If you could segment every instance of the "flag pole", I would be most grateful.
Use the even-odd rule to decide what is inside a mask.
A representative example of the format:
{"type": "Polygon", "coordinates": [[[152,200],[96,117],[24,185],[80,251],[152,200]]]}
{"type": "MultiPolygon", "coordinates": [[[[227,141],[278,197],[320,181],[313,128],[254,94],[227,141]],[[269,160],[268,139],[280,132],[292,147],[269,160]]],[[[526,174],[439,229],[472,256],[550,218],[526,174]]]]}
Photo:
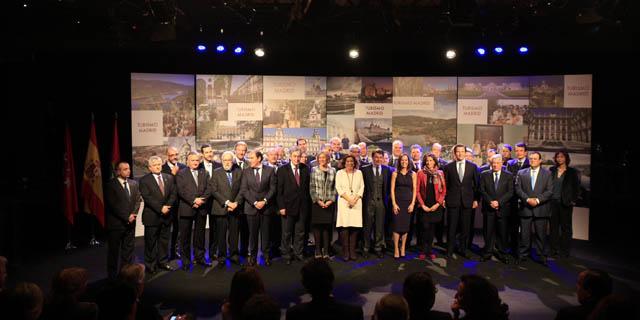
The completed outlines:
{"type": "Polygon", "coordinates": [[[73,244],[71,240],[71,230],[72,228],[70,224],[68,223],[66,224],[67,228],[67,242],[65,246],[65,251],[68,252],[78,248],[74,245],[73,244]]]}
{"type": "Polygon", "coordinates": [[[95,219],[92,218],[91,221],[91,240],[89,241],[89,245],[92,247],[98,247],[102,244],[95,238],[95,219]]]}

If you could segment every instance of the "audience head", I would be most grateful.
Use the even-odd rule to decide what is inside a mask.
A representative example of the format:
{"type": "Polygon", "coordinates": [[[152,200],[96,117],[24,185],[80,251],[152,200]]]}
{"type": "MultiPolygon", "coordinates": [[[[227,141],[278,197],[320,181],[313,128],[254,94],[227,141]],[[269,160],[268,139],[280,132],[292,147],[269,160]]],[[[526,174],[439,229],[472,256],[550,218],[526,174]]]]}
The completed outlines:
{"type": "Polygon", "coordinates": [[[420,315],[423,315],[430,311],[434,304],[437,291],[431,275],[427,272],[416,272],[411,274],[404,280],[403,289],[403,295],[408,304],[411,311],[411,317],[418,319],[420,315]]]}
{"type": "Polygon", "coordinates": [[[5,287],[8,275],[8,269],[7,271],[8,265],[8,261],[6,257],[2,256],[0,256],[0,292],[5,287]]]}
{"type": "Polygon", "coordinates": [[[392,294],[387,294],[378,301],[375,306],[373,319],[378,320],[409,320],[409,306],[403,297],[398,295],[392,294]]]}
{"type": "Polygon", "coordinates": [[[144,290],[145,268],[144,264],[138,263],[134,263],[132,264],[128,264],[122,267],[119,275],[119,279],[127,283],[136,288],[136,292],[138,297],[140,297],[144,290]]]}
{"type": "Polygon", "coordinates": [[[334,274],[329,264],[326,259],[312,259],[305,264],[300,271],[304,288],[315,298],[326,298],[330,296],[333,288],[334,274]]]}
{"type": "Polygon", "coordinates": [[[242,311],[242,320],[279,320],[281,316],[281,312],[279,306],[272,298],[265,294],[256,294],[251,297],[245,304],[244,308],[242,311]]]}
{"type": "Polygon", "coordinates": [[[264,284],[256,268],[248,267],[247,268],[243,268],[235,273],[232,279],[228,300],[231,307],[231,313],[234,319],[239,319],[245,304],[253,295],[265,293],[265,289],[264,284]]]}
{"type": "Polygon", "coordinates": [[[69,299],[73,300],[77,300],[78,297],[83,294],[86,289],[88,278],[88,273],[86,269],[77,267],[73,267],[64,269],[55,274],[52,282],[51,291],[51,295],[54,300],[60,299],[65,300],[69,299]]]}
{"type": "Polygon", "coordinates": [[[579,274],[576,289],[577,297],[580,304],[584,305],[589,304],[595,305],[603,298],[612,293],[612,280],[608,273],[604,271],[596,269],[590,269],[583,271],[579,274]]]}
{"type": "Polygon", "coordinates": [[[0,293],[0,314],[3,318],[10,319],[23,319],[34,320],[39,318],[42,313],[44,298],[42,291],[36,284],[32,283],[23,282],[18,284],[14,287],[6,290],[0,293]]]}
{"type": "Polygon", "coordinates": [[[135,316],[137,309],[137,298],[136,289],[129,284],[123,281],[116,281],[108,284],[97,296],[96,300],[99,310],[99,319],[110,320],[118,320],[131,319],[135,316]]]}
{"type": "Polygon", "coordinates": [[[628,297],[617,294],[611,294],[602,299],[591,313],[587,319],[590,320],[606,320],[629,319],[638,319],[640,316],[639,310],[635,303],[628,297]]]}
{"type": "Polygon", "coordinates": [[[502,302],[499,297],[497,288],[486,279],[478,275],[472,274],[462,275],[455,298],[460,309],[464,310],[467,316],[476,319],[508,319],[508,306],[502,302]]]}

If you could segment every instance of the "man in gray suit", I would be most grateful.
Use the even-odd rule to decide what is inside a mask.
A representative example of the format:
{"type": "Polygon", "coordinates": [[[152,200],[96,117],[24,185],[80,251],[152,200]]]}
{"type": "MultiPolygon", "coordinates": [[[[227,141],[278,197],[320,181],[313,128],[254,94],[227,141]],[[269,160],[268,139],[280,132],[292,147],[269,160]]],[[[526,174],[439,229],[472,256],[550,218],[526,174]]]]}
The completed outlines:
{"type": "Polygon", "coordinates": [[[241,213],[242,196],[240,192],[242,170],[233,163],[234,154],[230,151],[226,151],[221,155],[222,167],[214,170],[213,175],[209,182],[208,192],[213,199],[212,203],[211,216],[215,221],[216,232],[218,247],[218,267],[224,267],[227,254],[227,230],[230,245],[229,258],[234,263],[239,264],[238,240],[239,234],[238,225],[239,221],[238,217],[241,213]]]}
{"type": "Polygon", "coordinates": [[[531,247],[531,225],[533,224],[535,235],[533,241],[535,245],[537,253],[541,258],[540,263],[546,266],[547,262],[548,249],[546,232],[551,214],[550,200],[553,193],[553,185],[551,173],[546,169],[539,167],[542,161],[540,152],[530,152],[528,156],[530,167],[518,171],[516,181],[515,192],[521,201],[521,206],[519,211],[521,232],[521,239],[518,262],[525,261],[531,247]]]}

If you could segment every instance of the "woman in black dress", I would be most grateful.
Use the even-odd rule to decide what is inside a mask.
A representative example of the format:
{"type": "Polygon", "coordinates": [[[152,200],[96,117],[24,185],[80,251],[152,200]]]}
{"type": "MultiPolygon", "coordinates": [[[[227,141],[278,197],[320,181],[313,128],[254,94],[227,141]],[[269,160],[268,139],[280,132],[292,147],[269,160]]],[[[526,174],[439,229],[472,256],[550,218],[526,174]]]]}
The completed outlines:
{"type": "Polygon", "coordinates": [[[413,166],[409,157],[405,152],[399,158],[397,162],[397,170],[393,172],[391,179],[391,197],[393,205],[392,228],[393,232],[394,252],[394,258],[404,257],[407,235],[410,228],[410,215],[413,211],[416,198],[416,188],[417,180],[416,175],[411,169],[413,166]],[[398,243],[401,237],[401,245],[399,248],[398,243]]]}
{"type": "Polygon", "coordinates": [[[420,210],[417,211],[418,217],[418,222],[423,226],[423,239],[424,247],[420,249],[419,259],[424,260],[427,256],[432,260],[437,257],[432,252],[432,244],[434,236],[435,224],[441,222],[443,217],[443,204],[446,193],[446,186],[443,172],[439,170],[437,158],[434,154],[425,154],[422,159],[424,166],[417,174],[418,187],[417,198],[420,210]]]}
{"type": "Polygon", "coordinates": [[[329,161],[329,154],[322,152],[317,155],[318,166],[312,168],[310,182],[310,193],[312,201],[311,216],[311,224],[314,237],[315,247],[315,257],[329,258],[329,237],[333,220],[333,215],[335,211],[335,201],[336,197],[335,180],[336,170],[328,165],[329,161]]]}
{"type": "Polygon", "coordinates": [[[570,244],[572,237],[572,214],[573,208],[579,196],[580,188],[580,178],[577,170],[569,166],[571,159],[568,152],[564,151],[559,151],[555,153],[554,160],[555,164],[550,170],[552,174],[553,184],[553,194],[551,200],[552,215],[550,221],[550,245],[553,256],[569,257],[570,253],[570,244]]]}

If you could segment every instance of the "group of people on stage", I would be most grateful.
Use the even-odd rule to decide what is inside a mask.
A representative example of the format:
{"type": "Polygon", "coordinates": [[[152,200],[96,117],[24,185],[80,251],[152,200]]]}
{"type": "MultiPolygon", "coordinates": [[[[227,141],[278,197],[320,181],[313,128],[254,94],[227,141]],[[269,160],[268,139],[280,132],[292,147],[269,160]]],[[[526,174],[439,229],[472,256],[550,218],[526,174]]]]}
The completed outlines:
{"type": "Polygon", "coordinates": [[[423,154],[421,145],[412,145],[406,154],[401,140],[393,141],[391,154],[376,148],[369,154],[365,143],[353,145],[344,153],[341,138],[335,136],[314,156],[307,152],[307,139],[299,138],[285,161],[282,147],[265,151],[249,150],[245,142],[236,143],[233,151],[226,151],[215,162],[212,146],[202,145],[199,152],[189,152],[185,164],[178,163],[178,150],[172,147],[167,149],[167,161],[156,155],[148,159],[149,172],[137,181],[130,178],[130,168],[127,162],[118,162],[116,176],[106,187],[108,242],[108,271],[110,276],[116,276],[119,264],[131,263],[136,216],[143,201],[142,222],[145,228],[145,263],[147,272],[153,273],[159,269],[174,270],[168,263],[171,255],[182,260],[182,268],[188,271],[193,263],[211,267],[205,256],[205,251],[223,267],[226,259],[239,265],[241,256],[246,256],[246,266],[256,266],[260,247],[265,266],[269,266],[276,247],[287,264],[303,259],[309,233],[313,235],[316,257],[329,258],[333,232],[337,227],[343,260],[357,260],[356,248],[360,242],[363,259],[374,253],[381,259],[392,239],[393,257],[398,259],[405,256],[408,244],[415,235],[422,260],[437,258],[431,247],[435,238],[443,246],[444,220],[447,228],[446,257],[474,259],[470,251],[475,210],[481,207],[485,245],[481,254],[483,261],[495,257],[505,263],[519,262],[527,259],[533,242],[541,264],[545,264],[548,255],[568,256],[572,236],[571,221],[572,209],[580,193],[578,172],[570,166],[570,155],[564,151],[555,152],[554,165],[550,170],[541,167],[542,154],[528,150],[524,143],[487,150],[488,163],[480,167],[469,161],[468,148],[456,144],[452,150],[452,160],[448,162],[441,158],[442,145],[434,142],[429,153],[423,154]],[[209,246],[204,246],[207,216],[209,223],[209,246]]]}

